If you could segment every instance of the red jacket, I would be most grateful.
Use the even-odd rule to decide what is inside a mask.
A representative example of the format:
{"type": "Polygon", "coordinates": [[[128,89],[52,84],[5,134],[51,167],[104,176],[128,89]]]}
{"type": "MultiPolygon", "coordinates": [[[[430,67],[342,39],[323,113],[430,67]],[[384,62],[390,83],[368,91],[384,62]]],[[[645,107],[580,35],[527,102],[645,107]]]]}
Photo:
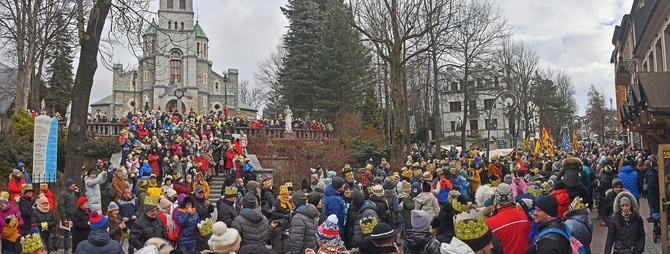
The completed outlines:
{"type": "Polygon", "coordinates": [[[189,195],[192,189],[192,187],[191,189],[192,184],[184,182],[178,182],[173,184],[173,188],[177,193],[178,194],[182,194],[189,195]]]}
{"type": "Polygon", "coordinates": [[[175,230],[174,232],[170,232],[168,229],[166,218],[163,212],[159,212],[158,215],[162,223],[165,228],[166,233],[169,241],[173,243],[175,243],[178,237],[180,228],[178,223],[177,222],[177,221],[174,222],[175,226],[175,230]]]}
{"type": "MultiPolygon", "coordinates": [[[[17,207],[18,208],[15,201],[15,197],[21,193],[21,186],[26,183],[25,179],[21,178],[19,182],[17,182],[13,179],[9,179],[9,186],[10,198],[9,200],[12,205],[17,207]]],[[[13,178],[13,175],[9,177],[13,178]]]]}
{"type": "Polygon", "coordinates": [[[148,162],[149,164],[152,169],[153,174],[154,174],[159,177],[160,173],[159,160],[159,156],[155,154],[149,153],[148,158],[147,156],[148,162]]]}
{"type": "Polygon", "coordinates": [[[45,196],[48,200],[49,205],[51,210],[55,210],[56,209],[55,204],[53,198],[53,192],[52,194],[51,190],[47,189],[47,190],[43,192],[45,196]]]}
{"type": "Polygon", "coordinates": [[[503,253],[525,253],[529,246],[528,237],[530,233],[531,223],[524,211],[518,209],[514,206],[509,206],[499,209],[496,215],[486,219],[486,221],[493,234],[499,239],[503,249],[503,253]]]}
{"type": "Polygon", "coordinates": [[[565,220],[564,213],[568,211],[569,210],[569,206],[571,202],[567,189],[560,189],[552,192],[549,194],[556,197],[558,205],[558,215],[564,222],[565,220]]]}
{"type": "Polygon", "coordinates": [[[196,163],[200,163],[201,164],[198,168],[199,171],[207,171],[209,168],[209,161],[207,157],[202,157],[198,156],[196,159],[196,163]]]}

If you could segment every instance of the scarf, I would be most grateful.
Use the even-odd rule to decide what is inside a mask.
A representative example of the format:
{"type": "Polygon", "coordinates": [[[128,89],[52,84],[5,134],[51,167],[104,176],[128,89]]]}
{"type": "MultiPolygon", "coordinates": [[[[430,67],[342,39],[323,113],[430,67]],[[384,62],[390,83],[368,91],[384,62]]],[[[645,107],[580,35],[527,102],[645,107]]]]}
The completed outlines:
{"type": "MultiPolygon", "coordinates": [[[[187,213],[187,209],[185,208],[179,208],[178,211],[182,213],[187,213]]],[[[190,215],[193,215],[195,213],[196,209],[194,208],[192,208],[190,215]]]]}
{"type": "Polygon", "coordinates": [[[38,204],[37,206],[38,210],[42,212],[42,213],[46,213],[49,212],[50,208],[50,206],[47,202],[46,204],[38,204]]]}
{"type": "MultiPolygon", "coordinates": [[[[167,227],[167,231],[171,232],[175,232],[176,230],[175,224],[173,219],[169,211],[165,212],[164,210],[163,213],[166,219],[167,227]]],[[[193,210],[195,210],[194,208],[193,210]]]]}
{"type": "Polygon", "coordinates": [[[288,197],[282,197],[282,195],[280,195],[278,199],[280,202],[281,207],[282,207],[290,211],[293,211],[293,206],[290,201],[290,198],[288,197]]]}
{"type": "Polygon", "coordinates": [[[623,217],[626,222],[629,222],[632,216],[631,217],[632,213],[633,212],[625,213],[623,212],[621,213],[623,217]]]}

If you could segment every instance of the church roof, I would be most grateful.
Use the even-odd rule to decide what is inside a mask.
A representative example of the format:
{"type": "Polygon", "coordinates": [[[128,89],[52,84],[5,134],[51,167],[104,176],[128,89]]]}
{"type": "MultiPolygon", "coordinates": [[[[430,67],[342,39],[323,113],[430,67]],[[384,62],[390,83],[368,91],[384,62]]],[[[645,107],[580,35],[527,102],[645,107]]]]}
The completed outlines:
{"type": "Polygon", "coordinates": [[[16,78],[16,70],[5,65],[0,62],[0,114],[5,114],[11,107],[13,103],[15,98],[16,78]]]}
{"type": "Polygon", "coordinates": [[[91,104],[90,106],[108,106],[113,103],[113,94],[108,96],[100,100],[91,104]]]}
{"type": "Polygon", "coordinates": [[[259,110],[257,109],[256,109],[245,103],[241,101],[240,102],[239,100],[238,105],[240,109],[240,110],[251,111],[257,112],[259,110]]]}
{"type": "Polygon", "coordinates": [[[204,31],[201,27],[197,21],[194,27],[194,31],[197,39],[198,37],[208,39],[204,31]]]}
{"type": "Polygon", "coordinates": [[[152,19],[152,21],[148,28],[145,31],[144,35],[153,35],[157,34],[157,25],[155,21],[155,20],[152,19]]]}

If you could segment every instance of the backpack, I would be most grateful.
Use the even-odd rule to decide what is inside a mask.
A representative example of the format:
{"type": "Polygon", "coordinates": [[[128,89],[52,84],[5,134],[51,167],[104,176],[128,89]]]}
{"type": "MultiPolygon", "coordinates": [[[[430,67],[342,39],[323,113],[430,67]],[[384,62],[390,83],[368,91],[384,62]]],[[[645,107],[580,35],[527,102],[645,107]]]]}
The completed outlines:
{"type": "Polygon", "coordinates": [[[562,223],[566,231],[563,231],[557,228],[551,228],[547,230],[545,230],[540,233],[537,238],[538,240],[544,236],[550,233],[555,233],[560,235],[564,237],[569,241],[571,248],[571,253],[574,254],[586,254],[585,248],[579,240],[572,236],[571,235],[570,229],[566,224],[562,223]]]}

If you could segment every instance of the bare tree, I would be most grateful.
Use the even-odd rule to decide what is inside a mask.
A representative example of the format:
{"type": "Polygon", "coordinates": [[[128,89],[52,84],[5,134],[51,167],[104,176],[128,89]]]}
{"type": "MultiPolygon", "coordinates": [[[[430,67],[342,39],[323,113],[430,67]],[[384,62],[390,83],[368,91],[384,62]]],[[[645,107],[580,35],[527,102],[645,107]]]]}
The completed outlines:
{"type": "Polygon", "coordinates": [[[284,65],[283,60],[286,55],[286,51],[282,43],[281,39],[276,47],[276,51],[271,54],[266,60],[258,63],[258,70],[254,74],[254,80],[257,86],[266,92],[267,98],[262,105],[265,104],[265,107],[262,114],[269,117],[274,116],[284,109],[278,108],[284,104],[280,96],[280,92],[279,74],[284,65]]]}
{"type": "Polygon", "coordinates": [[[588,119],[590,129],[598,132],[600,141],[604,143],[605,131],[605,116],[606,112],[605,103],[605,98],[603,93],[597,90],[595,86],[591,84],[588,94],[588,103],[586,111],[586,115],[588,119]]]}
{"type": "Polygon", "coordinates": [[[251,87],[248,80],[245,79],[241,81],[239,86],[240,100],[245,103],[251,106],[252,108],[259,109],[261,105],[264,105],[267,99],[267,94],[264,88],[259,86],[251,87]]]}
{"type": "MultiPolygon", "coordinates": [[[[469,101],[476,92],[469,82],[469,79],[477,65],[484,65],[487,60],[492,59],[492,54],[496,45],[511,35],[511,29],[498,6],[493,3],[489,0],[463,0],[465,4],[463,4],[464,8],[455,13],[455,18],[459,24],[455,29],[453,37],[451,54],[455,59],[454,65],[462,70],[463,74],[463,81],[461,89],[464,96],[463,116],[462,120],[463,124],[468,124],[469,109],[469,101]]],[[[461,128],[461,146],[465,148],[466,128],[461,128]]]]}
{"type": "Polygon", "coordinates": [[[39,89],[42,83],[42,74],[48,48],[57,35],[67,34],[73,31],[72,27],[75,15],[74,0],[0,0],[0,40],[4,41],[11,47],[4,53],[16,62],[17,72],[15,105],[17,109],[36,108],[39,103],[40,93],[39,89]],[[56,22],[56,19],[61,19],[65,22],[56,22]]]}

